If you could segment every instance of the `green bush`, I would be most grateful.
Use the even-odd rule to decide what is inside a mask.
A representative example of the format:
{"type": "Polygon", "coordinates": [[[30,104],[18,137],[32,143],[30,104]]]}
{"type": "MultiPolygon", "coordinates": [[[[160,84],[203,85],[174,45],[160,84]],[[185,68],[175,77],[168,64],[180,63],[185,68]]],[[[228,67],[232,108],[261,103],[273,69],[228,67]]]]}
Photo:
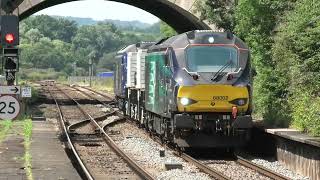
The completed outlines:
{"type": "Polygon", "coordinates": [[[43,80],[49,80],[47,79],[55,80],[62,77],[67,75],[62,72],[57,72],[52,69],[22,69],[20,73],[19,71],[19,75],[22,80],[36,81],[43,80]]]}
{"type": "Polygon", "coordinates": [[[320,90],[320,47],[319,43],[320,35],[320,2],[311,0],[299,0],[296,4],[295,9],[287,14],[284,21],[281,25],[272,50],[273,54],[273,58],[277,65],[276,67],[278,71],[286,72],[284,77],[288,83],[288,93],[289,105],[292,111],[292,126],[299,129],[310,133],[316,136],[320,136],[320,90]]]}
{"type": "Polygon", "coordinates": [[[271,49],[274,42],[273,31],[276,27],[282,13],[291,7],[291,1],[284,2],[281,0],[239,0],[235,10],[235,33],[249,45],[253,63],[252,63],[258,74],[254,79],[254,113],[256,117],[263,118],[268,125],[286,127],[290,124],[290,109],[287,104],[287,84],[283,77],[282,71],[276,71],[276,62],[273,61],[272,56],[271,49]]]}

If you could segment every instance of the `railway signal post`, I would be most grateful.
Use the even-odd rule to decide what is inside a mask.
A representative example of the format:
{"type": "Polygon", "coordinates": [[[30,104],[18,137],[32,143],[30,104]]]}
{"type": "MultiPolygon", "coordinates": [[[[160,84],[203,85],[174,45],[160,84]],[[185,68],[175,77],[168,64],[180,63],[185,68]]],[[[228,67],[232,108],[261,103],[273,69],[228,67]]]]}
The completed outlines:
{"type": "Polygon", "coordinates": [[[19,69],[19,51],[17,46],[19,45],[19,20],[18,16],[14,15],[7,15],[12,14],[13,10],[23,1],[21,0],[1,0],[0,7],[0,51],[2,63],[2,69],[7,81],[7,86],[0,86],[0,119],[5,119],[12,120],[18,117],[20,113],[21,107],[20,109],[21,104],[19,99],[20,95],[20,86],[13,86],[16,78],[16,73],[19,69]]]}
{"type": "Polygon", "coordinates": [[[13,15],[5,15],[1,16],[1,36],[2,58],[2,67],[4,70],[8,86],[9,85],[14,85],[15,77],[17,72],[19,68],[19,52],[17,47],[19,44],[19,19],[17,16],[13,15]]]}
{"type": "Polygon", "coordinates": [[[18,73],[19,66],[19,62],[18,49],[16,48],[4,48],[3,51],[3,67],[5,72],[6,82],[7,80],[7,85],[14,85],[15,77],[17,71],[18,73]]]}

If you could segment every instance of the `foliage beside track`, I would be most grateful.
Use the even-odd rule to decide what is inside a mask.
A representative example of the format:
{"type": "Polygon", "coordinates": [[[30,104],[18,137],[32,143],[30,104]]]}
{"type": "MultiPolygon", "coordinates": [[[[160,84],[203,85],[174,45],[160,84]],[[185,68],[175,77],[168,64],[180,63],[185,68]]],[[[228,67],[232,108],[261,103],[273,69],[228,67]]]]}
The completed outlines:
{"type": "Polygon", "coordinates": [[[162,36],[167,37],[171,37],[178,34],[177,33],[177,32],[167,24],[166,23],[162,21],[160,24],[160,31],[162,35],[162,36]]]}
{"type": "Polygon", "coordinates": [[[12,121],[10,120],[0,120],[0,143],[3,141],[11,127],[12,127],[12,121]]]}
{"type": "Polygon", "coordinates": [[[30,119],[27,119],[23,120],[23,125],[24,143],[25,150],[24,159],[24,164],[28,180],[33,180],[32,169],[32,157],[30,151],[31,142],[32,130],[32,120],[30,119]]]}
{"type": "Polygon", "coordinates": [[[250,47],[253,61],[253,65],[257,72],[257,76],[254,79],[254,95],[255,115],[264,119],[266,123],[272,126],[283,127],[292,126],[310,133],[313,135],[320,135],[320,69],[320,48],[319,44],[320,34],[320,1],[310,0],[248,0],[228,1],[216,0],[214,1],[207,0],[197,3],[197,11],[201,14],[203,18],[215,23],[218,28],[230,29],[246,42],[250,47]]]}
{"type": "Polygon", "coordinates": [[[320,136],[320,45],[319,41],[320,37],[320,1],[308,0],[299,0],[296,4],[294,10],[288,13],[279,28],[279,32],[275,40],[272,51],[273,60],[276,62],[276,70],[282,72],[282,81],[286,80],[287,82],[282,88],[287,91],[288,103],[292,111],[291,116],[293,126],[311,133],[311,134],[320,136]]]}

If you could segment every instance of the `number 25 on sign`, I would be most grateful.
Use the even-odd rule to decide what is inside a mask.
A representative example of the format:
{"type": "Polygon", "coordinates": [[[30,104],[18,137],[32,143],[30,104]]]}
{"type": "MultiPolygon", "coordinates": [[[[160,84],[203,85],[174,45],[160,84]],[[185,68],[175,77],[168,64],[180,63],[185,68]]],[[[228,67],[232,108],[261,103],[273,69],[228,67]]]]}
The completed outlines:
{"type": "Polygon", "coordinates": [[[14,119],[19,115],[20,109],[20,104],[18,100],[14,97],[13,96],[5,95],[0,97],[0,119],[5,120],[10,120],[14,119]]]}

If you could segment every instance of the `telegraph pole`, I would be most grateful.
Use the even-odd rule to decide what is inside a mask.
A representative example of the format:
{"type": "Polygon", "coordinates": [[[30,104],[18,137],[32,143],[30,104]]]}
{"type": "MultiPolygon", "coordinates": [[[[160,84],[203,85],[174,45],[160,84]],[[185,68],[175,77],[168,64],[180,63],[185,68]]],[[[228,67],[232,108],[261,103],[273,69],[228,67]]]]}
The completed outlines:
{"type": "Polygon", "coordinates": [[[92,74],[92,68],[93,62],[91,56],[89,59],[89,84],[91,88],[92,86],[92,76],[93,72],[92,74]]]}
{"type": "Polygon", "coordinates": [[[93,68],[93,62],[96,58],[97,57],[97,53],[96,51],[92,51],[89,55],[89,75],[90,87],[92,86],[92,82],[93,68]]]}

